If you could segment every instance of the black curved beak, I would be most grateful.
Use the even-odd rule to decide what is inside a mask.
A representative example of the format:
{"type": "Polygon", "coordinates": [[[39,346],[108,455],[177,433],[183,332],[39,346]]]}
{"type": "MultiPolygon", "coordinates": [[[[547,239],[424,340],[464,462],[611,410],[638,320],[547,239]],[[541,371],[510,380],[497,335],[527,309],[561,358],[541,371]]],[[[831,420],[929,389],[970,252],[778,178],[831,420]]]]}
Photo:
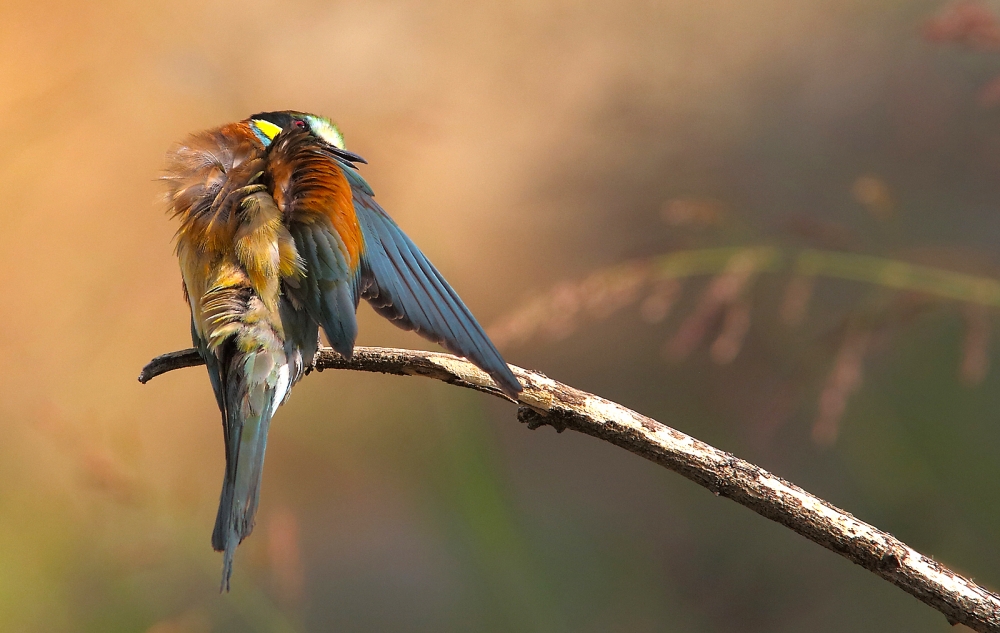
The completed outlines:
{"type": "Polygon", "coordinates": [[[329,147],[329,151],[336,156],[353,163],[357,163],[368,164],[364,158],[357,154],[331,145],[329,147]]]}

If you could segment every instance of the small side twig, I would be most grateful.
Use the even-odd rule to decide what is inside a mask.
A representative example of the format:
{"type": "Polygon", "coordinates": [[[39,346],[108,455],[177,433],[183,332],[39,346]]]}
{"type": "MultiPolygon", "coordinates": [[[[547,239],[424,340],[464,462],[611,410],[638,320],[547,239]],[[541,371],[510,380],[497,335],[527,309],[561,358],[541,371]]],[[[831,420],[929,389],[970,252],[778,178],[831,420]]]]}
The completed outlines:
{"type": "MultiPolygon", "coordinates": [[[[846,512],[763,469],[608,400],[555,381],[539,373],[510,366],[524,388],[518,399],[518,419],[534,429],[547,424],[559,431],[570,429],[610,442],[680,474],[720,496],[726,497],[841,555],[895,585],[944,614],[951,624],[961,623],[979,632],[1000,632],[1000,596],[910,548],[890,534],[861,521],[846,512]]],[[[401,375],[425,376],[510,400],[485,373],[467,361],[448,354],[398,349],[359,347],[349,360],[324,347],[315,358],[315,369],[346,369],[401,375]]],[[[152,360],[141,372],[139,379],[142,384],[167,371],[202,364],[196,349],[167,353],[152,360]]]]}

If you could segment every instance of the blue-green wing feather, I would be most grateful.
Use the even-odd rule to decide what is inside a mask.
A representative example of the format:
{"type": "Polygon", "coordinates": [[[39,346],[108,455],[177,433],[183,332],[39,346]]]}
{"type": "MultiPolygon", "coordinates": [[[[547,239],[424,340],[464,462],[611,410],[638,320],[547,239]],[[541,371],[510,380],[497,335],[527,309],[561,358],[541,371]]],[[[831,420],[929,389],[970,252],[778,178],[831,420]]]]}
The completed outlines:
{"type": "Polygon", "coordinates": [[[310,317],[321,325],[331,346],[340,354],[347,356],[352,354],[357,332],[356,310],[357,304],[357,273],[350,268],[345,256],[346,250],[332,226],[322,218],[312,223],[294,222],[288,227],[301,257],[305,264],[306,276],[291,292],[302,303],[310,317]]]}
{"type": "MultiPolygon", "coordinates": [[[[360,296],[369,301],[376,311],[404,329],[410,329],[453,352],[467,358],[488,373],[508,395],[515,396],[521,389],[520,384],[486,334],[457,294],[421,251],[373,199],[366,184],[353,187],[354,204],[366,247],[361,260],[360,296]]],[[[344,169],[349,176],[352,170],[344,169]]]]}

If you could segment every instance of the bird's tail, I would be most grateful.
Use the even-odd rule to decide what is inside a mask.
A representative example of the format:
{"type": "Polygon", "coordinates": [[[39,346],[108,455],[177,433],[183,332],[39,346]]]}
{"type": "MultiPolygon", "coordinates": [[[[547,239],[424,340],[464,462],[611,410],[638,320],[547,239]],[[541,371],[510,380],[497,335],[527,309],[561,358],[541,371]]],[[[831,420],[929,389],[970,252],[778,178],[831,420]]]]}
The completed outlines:
{"type": "Polygon", "coordinates": [[[258,501],[269,426],[272,416],[287,394],[289,387],[289,369],[281,354],[262,350],[235,354],[227,364],[223,382],[226,453],[226,469],[217,517],[212,537],[214,550],[224,552],[221,590],[228,592],[235,549],[253,530],[258,501]]]}

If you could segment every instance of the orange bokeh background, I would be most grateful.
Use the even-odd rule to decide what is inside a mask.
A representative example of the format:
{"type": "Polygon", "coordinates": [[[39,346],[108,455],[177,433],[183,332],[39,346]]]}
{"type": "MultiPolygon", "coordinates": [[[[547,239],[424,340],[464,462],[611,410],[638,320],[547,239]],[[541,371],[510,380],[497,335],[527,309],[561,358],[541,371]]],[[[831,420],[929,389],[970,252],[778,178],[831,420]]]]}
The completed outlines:
{"type": "MultiPolygon", "coordinates": [[[[186,134],[266,110],[297,109],[328,115],[339,124],[379,199],[487,324],[555,284],[624,261],[685,246],[669,216],[671,200],[710,200],[711,219],[741,214],[730,240],[741,245],[790,212],[856,224],[896,222],[891,238],[899,249],[945,244],[975,260],[1000,239],[1000,125],[988,88],[1000,65],[989,47],[946,46],[962,38],[922,31],[942,3],[757,1],[463,3],[459,2],[63,2],[6,0],[0,8],[0,51],[2,328],[0,335],[0,631],[266,631],[344,630],[651,631],[946,630],[945,618],[841,559],[634,456],[587,438],[523,429],[510,406],[428,381],[329,372],[307,378],[274,420],[257,531],[239,548],[232,594],[217,594],[219,559],[208,543],[224,464],[218,413],[203,369],[174,372],[141,387],[135,377],[151,356],[190,345],[188,323],[159,177],[167,149],[186,134]],[[875,202],[889,219],[868,217],[852,192],[856,182],[886,189],[875,202]]],[[[745,348],[731,366],[717,367],[700,356],[678,366],[658,354],[663,334],[628,312],[548,339],[504,349],[507,359],[620,401],[772,469],[993,586],[1000,584],[993,554],[1000,524],[996,503],[995,375],[972,391],[952,380],[958,326],[946,317],[924,324],[883,358],[843,419],[843,442],[819,447],[808,437],[818,386],[799,404],[805,424],[760,422],[795,373],[768,350],[814,348],[755,316],[745,348]],[[918,386],[908,368],[947,366],[933,390],[918,386]]],[[[425,347],[425,341],[392,327],[362,306],[360,345],[425,347]]]]}

